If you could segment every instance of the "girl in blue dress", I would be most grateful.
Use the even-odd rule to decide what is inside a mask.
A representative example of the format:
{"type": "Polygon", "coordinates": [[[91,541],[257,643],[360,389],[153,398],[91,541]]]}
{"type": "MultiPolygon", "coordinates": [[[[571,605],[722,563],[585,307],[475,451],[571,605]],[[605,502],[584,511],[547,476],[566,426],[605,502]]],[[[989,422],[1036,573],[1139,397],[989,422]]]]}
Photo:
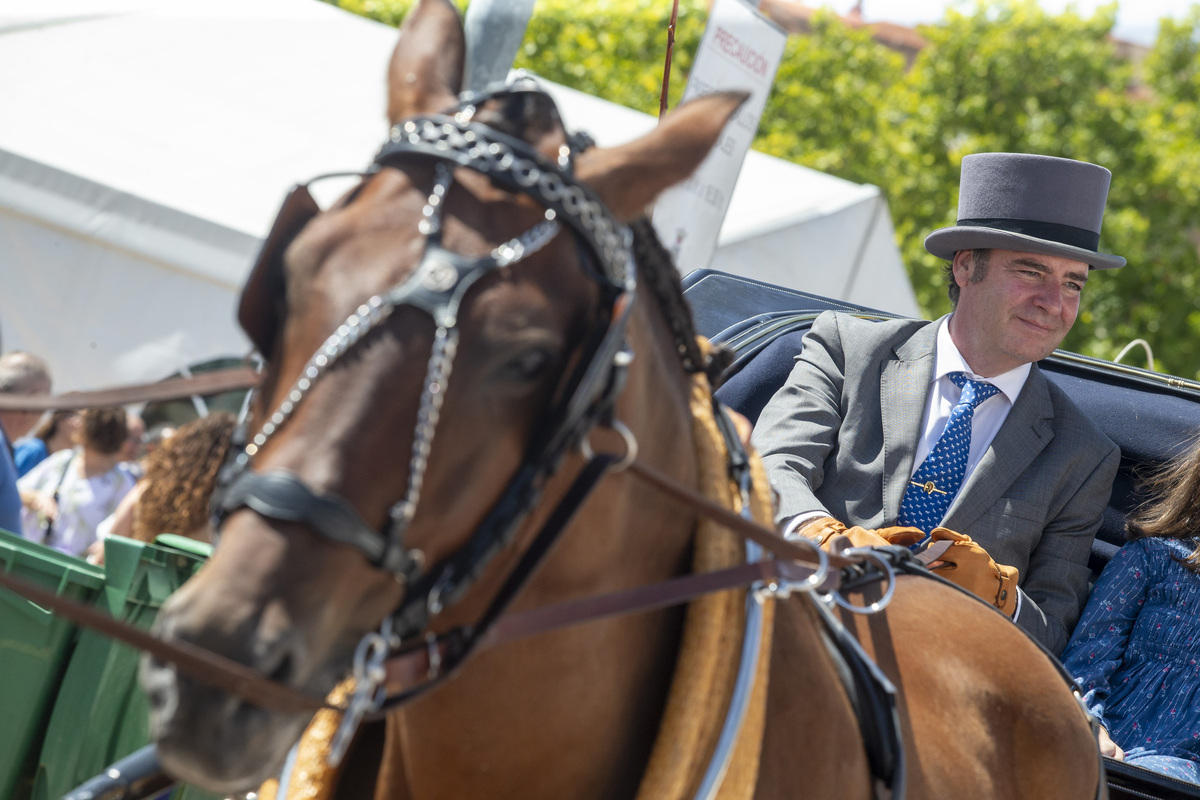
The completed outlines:
{"type": "Polygon", "coordinates": [[[1065,667],[1082,685],[1086,705],[1101,723],[1100,741],[1103,754],[1193,783],[1200,783],[1200,542],[1191,535],[1200,535],[1200,447],[1195,447],[1147,482],[1156,499],[1139,509],[1126,521],[1130,540],[1103,570],[1062,658],[1065,667]]]}

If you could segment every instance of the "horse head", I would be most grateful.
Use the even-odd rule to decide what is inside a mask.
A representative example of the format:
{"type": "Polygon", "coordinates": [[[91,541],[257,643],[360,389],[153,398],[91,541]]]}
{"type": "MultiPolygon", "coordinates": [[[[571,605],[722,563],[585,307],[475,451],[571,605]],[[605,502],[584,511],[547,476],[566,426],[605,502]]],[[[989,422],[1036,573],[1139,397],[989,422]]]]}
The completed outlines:
{"type": "MultiPolygon", "coordinates": [[[[464,41],[458,14],[446,0],[423,0],[406,19],[389,70],[390,137],[370,171],[327,208],[316,202],[316,182],[294,192],[285,203],[244,290],[238,318],[267,361],[244,447],[222,490],[219,545],[209,563],[162,609],[160,635],[225,655],[284,685],[323,697],[348,674],[358,643],[392,619],[395,638],[411,640],[478,620],[546,513],[583,465],[574,445],[613,407],[640,444],[642,456],[684,480],[691,479],[686,379],[667,318],[636,291],[627,226],[661,190],[685,178],[701,162],[743,97],[717,94],[683,106],[650,134],[619,148],[591,148],[567,133],[547,95],[522,84],[460,98],[464,41]]],[[[188,679],[170,666],[147,659],[142,676],[152,703],[152,724],[163,761],[179,777],[219,792],[251,788],[276,770],[310,716],[272,711],[188,679]]],[[[569,536],[516,600],[528,606],[677,573],[686,567],[688,515],[618,486],[607,486],[587,502],[595,536],[569,536]],[[633,551],[637,513],[664,520],[652,544],[633,551]]],[[[631,704],[646,694],[638,685],[669,663],[669,656],[623,655],[631,704]]],[[[550,668],[518,652],[493,658],[494,674],[516,676],[550,668]]],[[[631,624],[670,639],[674,616],[631,624]]],[[[485,680],[465,668],[454,684],[466,691],[485,680]]],[[[446,713],[454,699],[420,701],[427,714],[446,713]]],[[[545,638],[579,644],[586,637],[568,632],[545,638]]],[[[613,627],[609,643],[619,643],[625,629],[613,627]]],[[[552,691],[530,705],[557,703],[552,691]]],[[[590,680],[586,664],[574,681],[590,680]]]]}

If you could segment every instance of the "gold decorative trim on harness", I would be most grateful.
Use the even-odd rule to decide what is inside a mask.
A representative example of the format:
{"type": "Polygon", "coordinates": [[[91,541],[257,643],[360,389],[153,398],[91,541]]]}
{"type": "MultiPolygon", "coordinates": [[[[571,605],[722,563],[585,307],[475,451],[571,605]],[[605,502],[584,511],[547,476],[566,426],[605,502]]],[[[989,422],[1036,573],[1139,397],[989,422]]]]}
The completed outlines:
{"type": "MultiPolygon", "coordinates": [[[[732,589],[700,598],[689,603],[680,652],[664,715],[636,800],[693,800],[713,752],[737,674],[745,617],[745,590],[732,589]]],[[[772,598],[764,598],[763,636],[751,698],[730,761],[715,796],[719,800],[750,800],[757,782],[765,715],[774,609],[772,598]]],[[[711,391],[704,376],[694,376],[691,397],[694,437],[702,494],[726,507],[740,511],[741,497],[729,479],[724,442],[713,417],[711,391]]],[[[745,562],[743,539],[709,519],[701,517],[697,524],[693,572],[706,572],[745,562]]],[[[753,482],[751,500],[753,516],[759,522],[773,527],[768,483],[760,459],[751,452],[753,482]]]]}

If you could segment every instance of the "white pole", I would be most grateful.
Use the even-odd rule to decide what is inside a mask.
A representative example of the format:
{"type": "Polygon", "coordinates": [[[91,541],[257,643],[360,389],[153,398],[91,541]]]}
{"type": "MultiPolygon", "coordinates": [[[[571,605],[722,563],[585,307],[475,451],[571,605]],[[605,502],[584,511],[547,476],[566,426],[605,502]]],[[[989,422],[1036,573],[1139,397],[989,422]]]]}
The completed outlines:
{"type": "Polygon", "coordinates": [[[466,42],[466,55],[464,69],[464,90],[478,92],[492,84],[506,79],[522,42],[535,4],[535,0],[473,0],[467,8],[464,23],[466,42]]]}

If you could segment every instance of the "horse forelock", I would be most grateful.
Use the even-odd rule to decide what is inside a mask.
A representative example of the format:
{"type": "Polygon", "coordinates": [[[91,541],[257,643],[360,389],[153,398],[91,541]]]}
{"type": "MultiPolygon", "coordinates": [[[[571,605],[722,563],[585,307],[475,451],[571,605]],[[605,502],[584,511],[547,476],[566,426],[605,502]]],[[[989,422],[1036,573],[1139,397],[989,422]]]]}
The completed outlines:
{"type": "Polygon", "coordinates": [[[559,148],[567,142],[567,135],[562,121],[555,105],[549,97],[540,91],[520,91],[500,95],[486,100],[476,111],[474,120],[500,132],[526,142],[544,156],[553,159],[557,157],[559,148]]]}

